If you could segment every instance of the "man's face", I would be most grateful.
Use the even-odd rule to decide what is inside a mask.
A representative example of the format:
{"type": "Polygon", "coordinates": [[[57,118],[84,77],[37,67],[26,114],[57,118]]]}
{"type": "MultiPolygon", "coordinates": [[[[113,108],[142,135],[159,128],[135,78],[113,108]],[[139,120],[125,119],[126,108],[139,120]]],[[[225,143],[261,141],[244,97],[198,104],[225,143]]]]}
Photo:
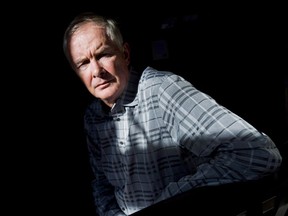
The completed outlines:
{"type": "Polygon", "coordinates": [[[104,29],[90,22],[80,26],[73,35],[69,44],[69,48],[74,69],[91,94],[100,99],[106,104],[111,107],[119,96],[120,96],[128,83],[129,75],[129,70],[128,66],[130,62],[130,56],[128,44],[124,44],[122,50],[107,37],[104,29]]]}

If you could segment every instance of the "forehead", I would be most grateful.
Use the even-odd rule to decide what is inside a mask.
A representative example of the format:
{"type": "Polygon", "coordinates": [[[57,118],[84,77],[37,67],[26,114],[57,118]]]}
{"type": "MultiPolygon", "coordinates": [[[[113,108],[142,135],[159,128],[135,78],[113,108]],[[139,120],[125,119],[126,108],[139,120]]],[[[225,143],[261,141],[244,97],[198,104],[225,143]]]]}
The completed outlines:
{"type": "Polygon", "coordinates": [[[77,29],[71,36],[70,41],[68,47],[70,55],[72,61],[76,62],[80,61],[86,57],[95,53],[103,51],[105,49],[113,49],[117,48],[109,38],[106,34],[105,28],[101,26],[95,24],[91,22],[90,22],[83,24],[77,28],[77,29]]]}
{"type": "Polygon", "coordinates": [[[109,44],[109,39],[106,35],[105,30],[106,29],[102,27],[94,24],[94,23],[89,22],[82,25],[78,27],[76,31],[73,34],[70,39],[70,43],[69,47],[71,52],[78,52],[81,50],[86,50],[90,48],[95,48],[94,46],[98,47],[105,44],[109,44]]]}

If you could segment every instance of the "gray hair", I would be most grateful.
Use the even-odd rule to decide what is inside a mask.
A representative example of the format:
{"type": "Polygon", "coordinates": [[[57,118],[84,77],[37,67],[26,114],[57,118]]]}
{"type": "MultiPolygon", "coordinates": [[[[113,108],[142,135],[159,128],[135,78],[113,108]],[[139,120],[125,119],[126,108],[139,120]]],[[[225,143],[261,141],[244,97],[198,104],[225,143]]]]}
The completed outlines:
{"type": "Polygon", "coordinates": [[[110,18],[107,18],[103,16],[95,14],[91,12],[86,12],[80,14],[74,18],[68,26],[64,34],[63,43],[63,49],[64,53],[70,64],[72,66],[72,62],[71,58],[68,45],[72,36],[79,27],[89,22],[91,22],[100,27],[104,28],[106,32],[106,34],[113,43],[121,50],[123,49],[123,37],[116,21],[110,18]]]}

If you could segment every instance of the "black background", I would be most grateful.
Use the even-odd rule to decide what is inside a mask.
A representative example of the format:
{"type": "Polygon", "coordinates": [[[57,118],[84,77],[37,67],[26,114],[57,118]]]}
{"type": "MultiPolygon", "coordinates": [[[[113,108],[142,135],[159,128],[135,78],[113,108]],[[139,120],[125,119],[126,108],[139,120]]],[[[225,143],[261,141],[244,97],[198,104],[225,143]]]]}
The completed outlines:
{"type": "Polygon", "coordinates": [[[93,11],[119,19],[131,47],[133,64],[140,69],[149,64],[159,69],[170,70],[181,75],[189,80],[199,89],[214,97],[217,101],[241,116],[256,127],[269,135],[286,155],[283,144],[288,138],[285,87],[287,88],[287,53],[288,49],[287,34],[287,11],[284,5],[267,3],[243,4],[197,4],[192,2],[188,4],[164,3],[156,5],[147,2],[143,3],[109,2],[82,1],[80,2],[63,4],[51,3],[20,3],[1,9],[7,13],[3,19],[2,34],[9,43],[2,45],[9,49],[2,54],[8,59],[3,62],[3,68],[4,103],[3,121],[5,128],[3,142],[10,149],[7,165],[7,174],[9,185],[7,198],[12,204],[8,211],[26,212],[31,215],[56,214],[68,215],[69,214],[94,215],[94,210],[90,185],[91,177],[87,152],[82,133],[82,112],[90,97],[66,61],[62,49],[62,38],[66,27],[75,15],[84,11],[93,11]],[[166,42],[169,54],[168,59],[153,60],[152,51],[152,41],[161,40],[166,42]],[[171,28],[162,29],[163,24],[172,23],[171,28]]]}

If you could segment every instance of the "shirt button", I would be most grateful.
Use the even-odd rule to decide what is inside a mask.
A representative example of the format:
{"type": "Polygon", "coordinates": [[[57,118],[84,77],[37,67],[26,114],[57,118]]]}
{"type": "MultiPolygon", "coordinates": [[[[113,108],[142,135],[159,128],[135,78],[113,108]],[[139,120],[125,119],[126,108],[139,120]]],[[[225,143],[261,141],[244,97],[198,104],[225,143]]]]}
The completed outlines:
{"type": "Polygon", "coordinates": [[[120,121],[120,118],[117,118],[116,121],[120,121]]]}
{"type": "Polygon", "coordinates": [[[120,208],[123,210],[121,211],[125,211],[125,208],[124,207],[120,208]]]}
{"type": "Polygon", "coordinates": [[[124,145],[124,142],[120,141],[120,145],[124,145]]]}

